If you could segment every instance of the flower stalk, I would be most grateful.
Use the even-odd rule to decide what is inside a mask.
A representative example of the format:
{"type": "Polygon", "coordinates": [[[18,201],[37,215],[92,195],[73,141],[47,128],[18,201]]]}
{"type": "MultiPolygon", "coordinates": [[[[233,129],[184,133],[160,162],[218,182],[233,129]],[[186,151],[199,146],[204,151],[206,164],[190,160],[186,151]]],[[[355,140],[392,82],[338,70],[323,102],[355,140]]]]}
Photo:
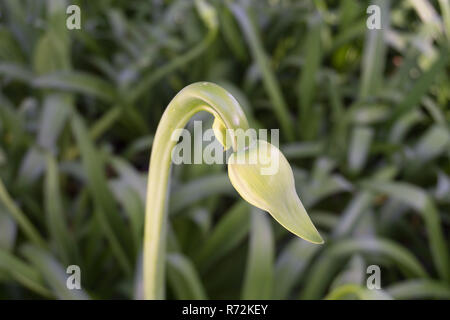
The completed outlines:
{"type": "Polygon", "coordinates": [[[281,224],[287,229],[298,236],[313,243],[323,243],[322,239],[309,218],[295,190],[293,174],[288,162],[277,148],[269,143],[261,140],[251,141],[246,145],[240,145],[238,136],[226,134],[230,131],[244,133],[249,127],[246,117],[240,106],[233,96],[222,88],[212,83],[204,82],[198,82],[190,85],[181,90],[169,104],[163,115],[156,131],[150,159],[147,188],[144,245],[144,298],[149,299],[164,299],[165,259],[166,221],[168,184],[171,164],[171,155],[177,139],[173,139],[173,133],[183,128],[194,114],[201,111],[207,111],[215,117],[213,128],[217,139],[221,142],[225,149],[232,148],[233,152],[228,168],[229,176],[233,186],[244,199],[253,205],[268,212],[281,224]],[[256,152],[264,148],[263,157],[255,162],[242,161],[235,161],[236,158],[243,159],[256,152]],[[277,162],[277,170],[268,174],[263,173],[265,168],[273,162],[277,162]]]}
{"type": "MultiPolygon", "coordinates": [[[[209,112],[219,119],[228,129],[248,129],[248,122],[239,104],[230,94],[220,87],[212,83],[203,82],[190,85],[181,90],[169,104],[161,119],[156,132],[152,149],[148,176],[144,244],[144,294],[146,299],[162,299],[164,295],[164,272],[166,227],[167,193],[171,162],[171,152],[176,143],[171,137],[174,130],[183,128],[194,114],[201,111],[209,112]]],[[[233,148],[237,148],[237,144],[233,141],[233,148]]]]}

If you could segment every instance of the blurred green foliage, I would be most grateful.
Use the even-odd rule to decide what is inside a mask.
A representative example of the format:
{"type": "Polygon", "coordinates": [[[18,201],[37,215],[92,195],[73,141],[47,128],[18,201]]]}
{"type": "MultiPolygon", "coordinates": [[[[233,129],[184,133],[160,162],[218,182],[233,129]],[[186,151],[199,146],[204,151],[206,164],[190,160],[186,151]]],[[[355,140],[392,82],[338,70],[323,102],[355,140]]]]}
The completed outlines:
{"type": "MultiPolygon", "coordinates": [[[[1,0],[0,11],[0,298],[121,298],[142,298],[142,273],[141,260],[146,176],[153,135],[166,105],[179,90],[193,82],[206,80],[221,84],[239,100],[254,128],[280,128],[282,150],[293,166],[299,195],[327,243],[315,246],[288,233],[265,214],[240,201],[221,165],[185,165],[172,168],[167,267],[168,297],[184,299],[219,298],[283,299],[358,298],[450,298],[449,236],[450,232],[450,4],[448,0],[372,1],[381,8],[382,30],[369,30],[366,25],[368,1],[326,0],[209,1],[210,9],[201,2],[178,0],[113,1],[1,0]],[[381,265],[382,290],[375,292],[366,289],[366,266],[373,264],[381,265]],[[66,267],[75,264],[81,267],[82,290],[66,290],[66,267]],[[66,29],[67,5],[76,3],[81,9],[81,30],[66,29]]],[[[201,113],[196,119],[210,126],[213,119],[201,113]]]]}

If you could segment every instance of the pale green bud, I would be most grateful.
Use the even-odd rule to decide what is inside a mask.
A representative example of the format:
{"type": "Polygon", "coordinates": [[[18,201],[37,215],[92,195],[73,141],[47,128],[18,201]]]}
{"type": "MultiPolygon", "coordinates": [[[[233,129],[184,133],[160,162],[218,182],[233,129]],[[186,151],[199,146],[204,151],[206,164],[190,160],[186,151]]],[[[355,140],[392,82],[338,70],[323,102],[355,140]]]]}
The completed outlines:
{"type": "Polygon", "coordinates": [[[310,219],[303,205],[296,192],[293,173],[291,168],[287,160],[278,148],[267,142],[262,140],[257,140],[248,148],[242,151],[234,152],[230,157],[228,163],[228,173],[232,184],[242,198],[257,207],[270,213],[276,221],[277,221],[289,231],[302,238],[313,243],[320,244],[324,242],[322,238],[310,219]]]}

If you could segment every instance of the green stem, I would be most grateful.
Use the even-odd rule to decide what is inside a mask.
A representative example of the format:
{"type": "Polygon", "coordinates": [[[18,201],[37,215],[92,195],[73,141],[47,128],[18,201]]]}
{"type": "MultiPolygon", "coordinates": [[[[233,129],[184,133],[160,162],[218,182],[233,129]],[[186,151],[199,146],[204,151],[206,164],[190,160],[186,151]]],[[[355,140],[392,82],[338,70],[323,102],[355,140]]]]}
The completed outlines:
{"type": "Polygon", "coordinates": [[[444,23],[445,34],[447,35],[447,39],[449,46],[450,44],[450,4],[448,0],[439,0],[439,3],[442,14],[443,19],[444,23]]]}
{"type": "MultiPolygon", "coordinates": [[[[209,112],[222,121],[227,129],[248,129],[248,123],[244,113],[238,103],[226,90],[212,83],[202,82],[187,86],[175,96],[166,109],[157,128],[152,149],[148,177],[148,185],[147,189],[144,246],[144,295],[146,299],[164,299],[164,278],[167,199],[168,183],[171,164],[171,154],[176,142],[172,137],[174,130],[182,129],[193,115],[200,111],[205,111],[209,112]]],[[[231,145],[236,152],[237,143],[234,139],[231,145]]]]}

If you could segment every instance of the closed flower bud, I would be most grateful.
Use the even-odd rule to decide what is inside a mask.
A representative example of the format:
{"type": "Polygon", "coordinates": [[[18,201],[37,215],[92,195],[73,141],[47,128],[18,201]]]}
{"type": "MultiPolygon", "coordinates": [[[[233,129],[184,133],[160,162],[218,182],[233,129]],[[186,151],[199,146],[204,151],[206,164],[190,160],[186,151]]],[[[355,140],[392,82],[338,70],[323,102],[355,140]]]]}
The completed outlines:
{"type": "Polygon", "coordinates": [[[287,160],[278,148],[267,142],[262,140],[257,140],[248,148],[244,150],[235,152],[230,156],[228,163],[228,173],[232,184],[243,199],[255,206],[270,213],[276,221],[277,221],[288,230],[298,236],[310,242],[320,244],[324,242],[322,238],[313,224],[296,192],[293,173],[291,168],[287,160]]]}

